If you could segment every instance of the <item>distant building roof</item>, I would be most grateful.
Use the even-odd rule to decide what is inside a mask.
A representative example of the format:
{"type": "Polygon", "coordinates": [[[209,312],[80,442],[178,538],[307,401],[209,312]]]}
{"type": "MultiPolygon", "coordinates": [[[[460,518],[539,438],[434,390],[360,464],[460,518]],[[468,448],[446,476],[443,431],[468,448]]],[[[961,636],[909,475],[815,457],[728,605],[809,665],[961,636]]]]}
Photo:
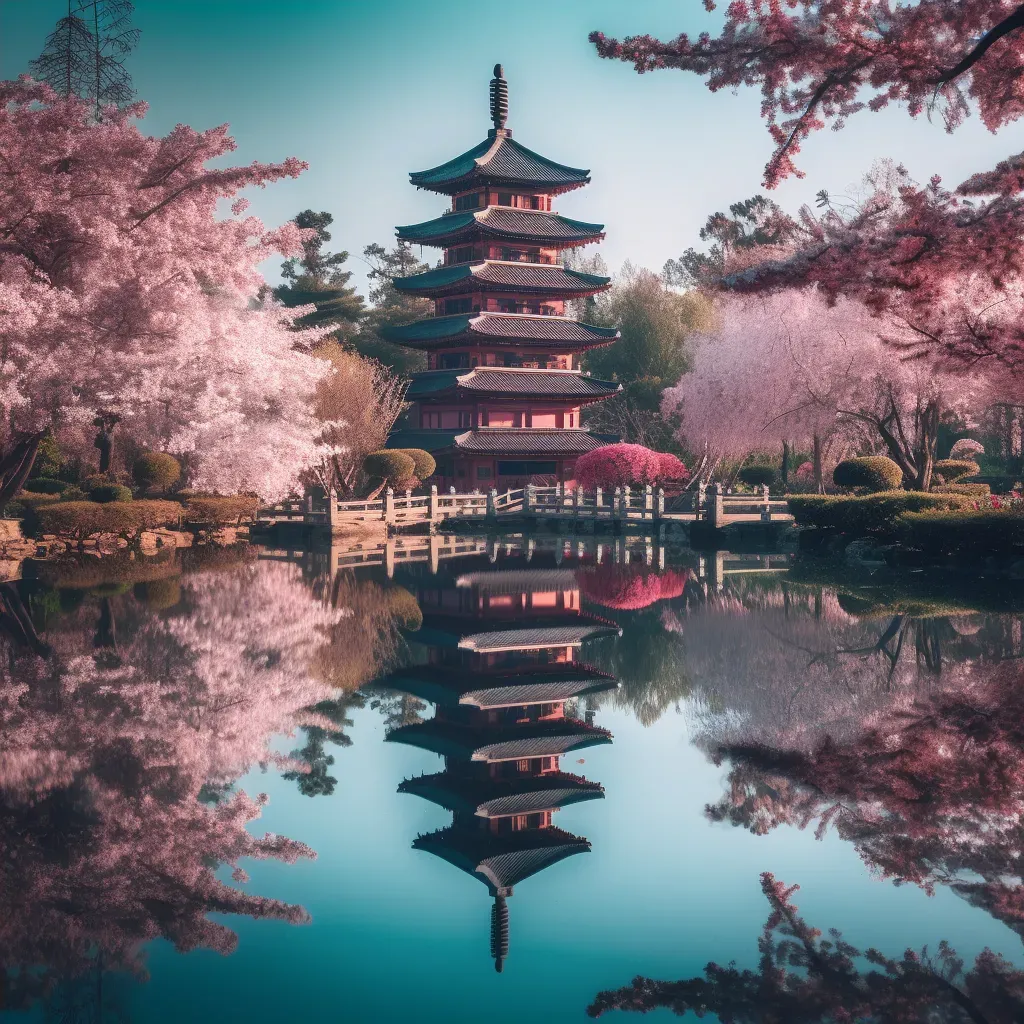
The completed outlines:
{"type": "Polygon", "coordinates": [[[551,212],[535,211],[502,206],[490,206],[483,209],[450,213],[430,221],[397,227],[397,238],[410,242],[446,247],[486,239],[503,240],[561,248],[604,238],[604,225],[573,220],[551,212]]]}
{"type": "Polygon", "coordinates": [[[467,370],[435,370],[415,374],[405,396],[410,399],[435,398],[462,393],[472,394],[511,395],[519,397],[540,397],[600,400],[620,392],[622,388],[618,383],[590,377],[577,371],[504,368],[478,368],[467,370]]]}
{"type": "Polygon", "coordinates": [[[533,295],[545,294],[554,297],[580,297],[593,294],[608,287],[611,278],[570,270],[558,265],[485,260],[477,263],[441,266],[413,276],[393,278],[393,285],[398,291],[420,296],[433,297],[476,291],[525,293],[533,295]]]}
{"type": "Polygon", "coordinates": [[[531,188],[551,194],[567,191],[590,183],[589,170],[572,167],[555,162],[528,149],[512,139],[510,129],[499,129],[488,132],[488,138],[464,153],[442,164],[424,171],[410,173],[410,181],[415,186],[439,193],[451,195],[489,184],[523,188],[531,188]]]}
{"type": "Polygon", "coordinates": [[[516,429],[481,428],[457,434],[452,444],[456,450],[498,455],[573,455],[591,451],[608,443],[603,437],[585,430],[569,429],[516,429]]]}
{"type": "Polygon", "coordinates": [[[398,344],[422,348],[442,347],[455,341],[465,339],[473,343],[513,344],[524,347],[535,346],[582,349],[609,344],[620,336],[616,329],[590,325],[562,317],[482,312],[430,318],[409,324],[382,328],[379,334],[386,339],[398,344]]]}

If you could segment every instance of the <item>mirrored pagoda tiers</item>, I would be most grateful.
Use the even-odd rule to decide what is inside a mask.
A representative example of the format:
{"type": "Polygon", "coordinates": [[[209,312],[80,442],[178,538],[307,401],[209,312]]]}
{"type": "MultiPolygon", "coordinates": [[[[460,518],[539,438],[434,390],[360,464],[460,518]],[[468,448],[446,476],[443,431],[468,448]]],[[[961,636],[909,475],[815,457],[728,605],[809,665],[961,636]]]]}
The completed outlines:
{"type": "Polygon", "coordinates": [[[432,451],[438,463],[435,482],[464,490],[572,480],[576,457],[616,438],[592,434],[581,426],[582,407],[620,392],[619,384],[593,378],[581,371],[580,353],[615,341],[618,331],[580,322],[567,315],[566,301],[591,296],[609,287],[609,279],[565,268],[559,254],[604,238],[603,225],[572,220],[553,211],[553,197],[590,183],[589,171],[554,162],[515,142],[506,122],[509,93],[500,64],[490,85],[492,127],[483,143],[437,167],[410,175],[412,185],[451,197],[452,208],[432,221],[397,228],[398,239],[443,250],[443,264],[422,274],[394,279],[394,287],[404,293],[434,300],[434,317],[386,330],[388,341],[427,352],[428,370],[414,375],[407,396],[413,404],[407,426],[391,434],[389,447],[419,447],[432,451]]]}
{"type": "Polygon", "coordinates": [[[569,713],[589,696],[617,687],[615,679],[579,661],[580,648],[589,640],[620,633],[616,624],[583,612],[574,569],[556,565],[497,572],[483,560],[483,568],[422,578],[417,594],[424,622],[414,638],[425,646],[423,663],[402,669],[383,681],[385,685],[435,704],[434,718],[394,729],[386,738],[432,751],[445,759],[443,771],[403,780],[398,791],[423,797],[453,812],[451,825],[415,839],[414,848],[435,854],[482,882],[492,897],[491,954],[499,972],[509,951],[508,898],[519,883],[562,860],[590,849],[590,842],[555,826],[553,814],[566,805],[603,797],[603,786],[563,769],[560,759],[594,745],[611,743],[611,733],[569,713]]]}

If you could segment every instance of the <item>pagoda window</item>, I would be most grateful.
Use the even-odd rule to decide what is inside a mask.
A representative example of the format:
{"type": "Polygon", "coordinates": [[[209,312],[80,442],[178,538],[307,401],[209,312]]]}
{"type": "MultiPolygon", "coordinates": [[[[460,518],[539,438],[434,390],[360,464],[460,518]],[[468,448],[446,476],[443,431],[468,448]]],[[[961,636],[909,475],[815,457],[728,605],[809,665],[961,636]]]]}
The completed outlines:
{"type": "Polygon", "coordinates": [[[534,413],[533,412],[530,425],[534,428],[542,429],[561,428],[564,426],[564,416],[562,413],[550,412],[534,413]]]}
{"type": "Polygon", "coordinates": [[[529,199],[529,208],[533,210],[542,210],[544,207],[544,196],[531,196],[529,199]]]}
{"type": "Polygon", "coordinates": [[[460,211],[481,208],[483,197],[481,193],[472,193],[456,197],[454,207],[456,211],[460,211]]]}
{"type": "Polygon", "coordinates": [[[449,265],[454,264],[459,264],[472,261],[474,259],[475,251],[473,246],[461,246],[447,250],[448,254],[447,262],[449,265]]]}
{"type": "Polygon", "coordinates": [[[451,299],[444,300],[444,314],[449,315],[467,313],[472,312],[472,300],[468,297],[463,298],[451,299]]]}
{"type": "Polygon", "coordinates": [[[503,206],[514,206],[515,197],[512,193],[504,192],[499,192],[497,195],[497,204],[503,206]]]}
{"type": "Polygon", "coordinates": [[[479,480],[488,480],[492,478],[492,469],[488,466],[477,466],[476,471],[476,478],[479,480]]]}
{"type": "Polygon", "coordinates": [[[438,358],[438,369],[454,369],[469,368],[469,357],[468,353],[462,352],[448,353],[441,353],[438,358]]]}
{"type": "Polygon", "coordinates": [[[491,427],[514,428],[521,428],[523,425],[523,416],[522,412],[507,410],[491,410],[486,413],[487,419],[487,426],[491,427]]]}
{"type": "Polygon", "coordinates": [[[498,461],[497,468],[499,476],[522,477],[534,475],[554,475],[558,469],[555,461],[510,461],[498,461]]]}

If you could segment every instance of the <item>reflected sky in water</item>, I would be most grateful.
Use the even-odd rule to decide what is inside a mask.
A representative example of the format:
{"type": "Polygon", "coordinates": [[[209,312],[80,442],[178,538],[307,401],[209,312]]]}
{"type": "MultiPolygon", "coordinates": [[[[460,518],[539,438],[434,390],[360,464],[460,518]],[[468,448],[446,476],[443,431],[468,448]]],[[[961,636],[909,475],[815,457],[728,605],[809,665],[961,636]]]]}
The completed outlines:
{"type": "Polygon", "coordinates": [[[986,946],[1021,967],[1019,825],[1021,605],[1010,590],[917,574],[859,579],[783,556],[699,554],[643,540],[410,539],[387,550],[198,549],[172,557],[27,564],[22,582],[2,585],[3,667],[0,677],[0,830],[6,875],[0,919],[0,954],[7,969],[0,1021],[356,1020],[361,1021],[580,1021],[597,994],[633,980],[695,978],[709,961],[754,968],[767,912],[760,873],[802,886],[794,899],[809,924],[893,956],[947,939],[969,966],[986,946]]]}

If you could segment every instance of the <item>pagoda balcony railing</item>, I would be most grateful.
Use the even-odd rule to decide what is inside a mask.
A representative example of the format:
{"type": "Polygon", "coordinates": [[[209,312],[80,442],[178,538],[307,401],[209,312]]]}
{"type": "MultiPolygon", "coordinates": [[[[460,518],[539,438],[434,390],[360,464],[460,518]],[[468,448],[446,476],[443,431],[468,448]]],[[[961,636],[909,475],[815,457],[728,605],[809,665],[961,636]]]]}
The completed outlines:
{"type": "Polygon", "coordinates": [[[456,260],[446,260],[444,265],[453,266],[477,263],[487,260],[503,262],[512,262],[545,265],[555,265],[559,262],[555,256],[537,253],[527,253],[510,250],[499,250],[499,255],[495,256],[477,255],[469,258],[456,260]]]}

